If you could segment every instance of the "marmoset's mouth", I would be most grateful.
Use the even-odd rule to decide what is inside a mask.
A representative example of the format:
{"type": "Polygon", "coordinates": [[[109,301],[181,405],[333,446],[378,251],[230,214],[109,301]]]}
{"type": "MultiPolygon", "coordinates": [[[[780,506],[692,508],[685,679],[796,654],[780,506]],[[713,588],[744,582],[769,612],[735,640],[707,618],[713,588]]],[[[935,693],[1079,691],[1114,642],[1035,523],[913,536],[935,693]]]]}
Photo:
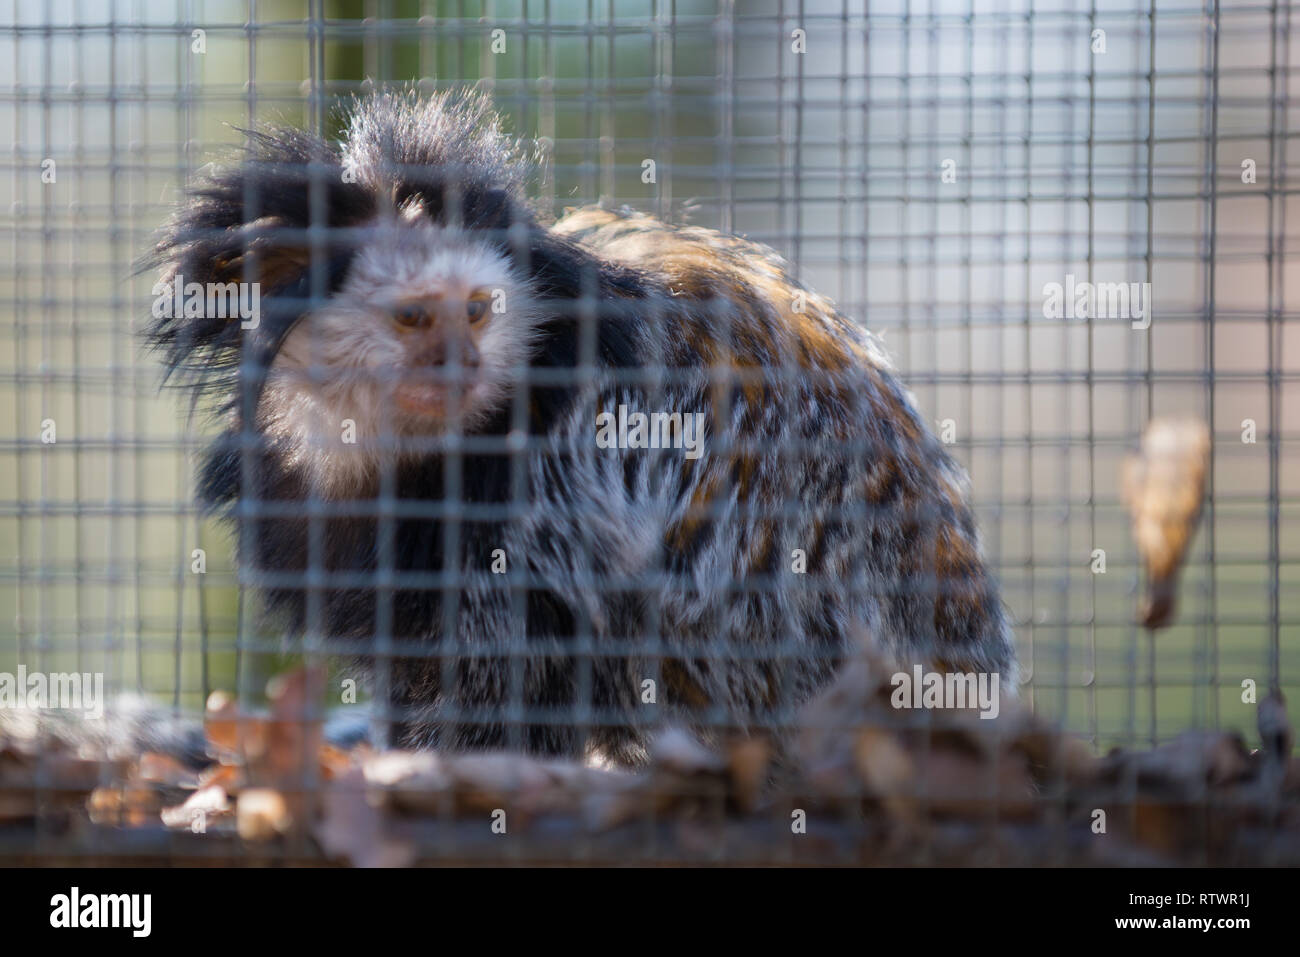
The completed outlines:
{"type": "Polygon", "coordinates": [[[467,402],[474,385],[474,381],[438,381],[423,379],[406,379],[398,383],[393,392],[393,401],[399,410],[411,416],[427,419],[433,418],[442,419],[447,418],[458,410],[463,414],[466,410],[467,402]]]}
{"type": "Polygon", "coordinates": [[[448,384],[428,382],[403,382],[394,389],[394,401],[398,408],[404,412],[421,417],[432,416],[441,417],[447,408],[448,396],[448,384]]]}

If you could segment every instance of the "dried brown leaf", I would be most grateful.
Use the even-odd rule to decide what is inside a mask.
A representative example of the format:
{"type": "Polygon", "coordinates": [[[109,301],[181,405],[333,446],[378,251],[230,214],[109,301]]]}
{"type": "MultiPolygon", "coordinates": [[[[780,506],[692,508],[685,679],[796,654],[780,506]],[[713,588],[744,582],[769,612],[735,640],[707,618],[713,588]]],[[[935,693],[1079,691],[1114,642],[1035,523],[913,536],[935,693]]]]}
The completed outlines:
{"type": "Polygon", "coordinates": [[[1160,418],[1151,420],[1144,435],[1140,452],[1126,459],[1121,474],[1121,492],[1132,516],[1134,536],[1148,576],[1146,592],[1138,618],[1149,630],[1167,626],[1175,611],[1175,593],[1178,574],[1200,519],[1211,446],[1210,432],[1204,423],[1196,419],[1160,418]]]}

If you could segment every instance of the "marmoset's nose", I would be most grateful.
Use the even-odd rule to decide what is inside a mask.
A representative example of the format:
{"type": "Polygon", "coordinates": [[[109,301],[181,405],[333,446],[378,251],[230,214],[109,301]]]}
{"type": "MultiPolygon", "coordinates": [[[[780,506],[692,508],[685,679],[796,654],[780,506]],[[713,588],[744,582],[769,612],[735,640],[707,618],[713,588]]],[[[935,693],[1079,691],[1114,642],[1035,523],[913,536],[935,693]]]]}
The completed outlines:
{"type": "Polygon", "coordinates": [[[463,369],[477,369],[481,363],[481,353],[469,336],[448,337],[437,336],[431,338],[414,351],[411,357],[413,364],[436,367],[446,365],[456,360],[463,369]]]}

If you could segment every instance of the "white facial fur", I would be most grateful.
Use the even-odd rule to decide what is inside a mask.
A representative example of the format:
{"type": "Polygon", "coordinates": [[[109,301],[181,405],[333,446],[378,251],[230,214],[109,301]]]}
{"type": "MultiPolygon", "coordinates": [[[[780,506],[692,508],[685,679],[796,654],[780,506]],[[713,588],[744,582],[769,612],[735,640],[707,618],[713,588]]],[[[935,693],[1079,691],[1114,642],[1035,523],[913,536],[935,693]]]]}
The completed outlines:
{"type": "Polygon", "coordinates": [[[259,427],[289,450],[290,465],[304,468],[317,494],[327,498],[361,494],[376,487],[381,462],[417,453],[411,438],[472,430],[507,402],[520,367],[527,362],[536,336],[537,312],[527,286],[500,252],[465,232],[443,229],[409,210],[398,220],[388,220],[356,254],[343,286],[327,305],[303,317],[291,330],[273,362],[259,406],[259,427]],[[486,290],[493,299],[472,333],[479,353],[479,367],[471,372],[451,360],[439,370],[415,369],[391,309],[404,300],[463,296],[471,290],[486,290]],[[404,374],[444,375],[450,392],[446,417],[411,416],[393,403],[394,389],[404,374]],[[355,423],[354,442],[346,442],[347,419],[355,423]]]}

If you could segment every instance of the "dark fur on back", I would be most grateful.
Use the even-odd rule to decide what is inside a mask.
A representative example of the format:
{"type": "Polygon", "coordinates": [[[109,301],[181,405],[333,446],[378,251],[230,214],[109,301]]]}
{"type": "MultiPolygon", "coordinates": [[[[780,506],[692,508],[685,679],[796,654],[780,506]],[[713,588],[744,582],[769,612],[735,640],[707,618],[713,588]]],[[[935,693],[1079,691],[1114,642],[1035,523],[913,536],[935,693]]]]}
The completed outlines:
{"type": "Polygon", "coordinates": [[[870,338],[799,282],[771,250],[705,230],[670,227],[634,214],[585,209],[547,228],[526,203],[527,156],[499,128],[484,98],[380,95],[360,102],[340,148],[292,129],[250,134],[248,156],[195,187],[154,251],[163,274],[201,283],[253,277],[264,284],[264,321],[251,333],[218,319],[158,320],[148,336],[188,387],[216,397],[227,427],[205,457],[200,494],[239,525],[241,566],[288,632],[325,638],[333,649],[365,658],[388,650],[375,673],[400,711],[407,743],[456,747],[512,746],[557,753],[595,744],[618,759],[636,761],[644,731],[672,713],[696,724],[747,729],[784,722],[837,669],[852,637],[865,629],[900,658],[961,670],[999,671],[1014,684],[1014,657],[997,590],[983,563],[960,471],[928,430],[870,338]],[[516,409],[509,403],[474,432],[469,451],[405,457],[391,472],[392,501],[371,495],[314,503],[307,478],[287,465],[287,453],[252,427],[262,375],[297,318],[339,287],[373,217],[416,202],[432,222],[484,237],[512,259],[546,313],[522,390],[529,442],[509,439],[516,409]],[[621,404],[638,409],[706,413],[707,451],[695,461],[674,450],[598,449],[594,417],[621,404]],[[490,573],[495,549],[506,553],[510,575],[490,573]],[[808,554],[807,574],[790,571],[795,548],[808,554]],[[654,704],[642,701],[647,678],[660,688],[654,704]]]}

